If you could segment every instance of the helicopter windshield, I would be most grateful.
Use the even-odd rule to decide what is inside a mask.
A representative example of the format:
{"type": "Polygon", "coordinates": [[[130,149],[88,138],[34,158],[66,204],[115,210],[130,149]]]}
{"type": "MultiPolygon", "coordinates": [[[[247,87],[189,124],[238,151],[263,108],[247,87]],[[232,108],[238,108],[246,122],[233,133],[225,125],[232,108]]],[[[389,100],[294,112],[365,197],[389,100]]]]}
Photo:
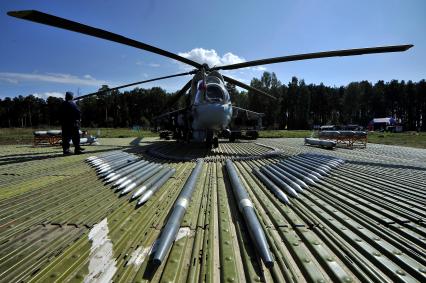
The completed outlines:
{"type": "Polygon", "coordinates": [[[220,101],[224,100],[225,97],[222,89],[217,85],[208,85],[207,87],[206,98],[212,101],[220,101]]]}

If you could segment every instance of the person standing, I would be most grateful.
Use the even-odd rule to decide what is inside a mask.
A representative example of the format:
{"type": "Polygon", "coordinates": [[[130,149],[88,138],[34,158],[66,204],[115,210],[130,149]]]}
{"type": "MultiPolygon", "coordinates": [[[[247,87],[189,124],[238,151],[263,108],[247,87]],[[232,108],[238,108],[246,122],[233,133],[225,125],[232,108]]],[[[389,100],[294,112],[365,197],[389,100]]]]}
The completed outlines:
{"type": "Polygon", "coordinates": [[[81,112],[79,108],[73,100],[73,92],[66,92],[65,101],[61,105],[61,115],[62,137],[62,146],[64,155],[70,155],[70,140],[72,140],[75,149],[73,154],[81,154],[84,149],[80,147],[80,132],[79,134],[81,119],[81,112]]]}

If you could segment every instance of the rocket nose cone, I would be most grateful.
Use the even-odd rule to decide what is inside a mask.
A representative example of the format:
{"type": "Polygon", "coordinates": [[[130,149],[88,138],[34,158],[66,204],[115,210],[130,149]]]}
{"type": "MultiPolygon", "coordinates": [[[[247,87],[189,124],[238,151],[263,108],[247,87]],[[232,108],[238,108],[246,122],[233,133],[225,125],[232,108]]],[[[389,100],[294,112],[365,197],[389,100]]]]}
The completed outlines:
{"type": "Polygon", "coordinates": [[[289,202],[288,197],[284,194],[286,193],[280,192],[278,192],[278,198],[283,202],[287,204],[289,204],[289,202]]]}
{"type": "Polygon", "coordinates": [[[115,174],[116,173],[112,172],[110,173],[104,177],[106,178],[104,179],[108,179],[107,180],[115,175],[115,174]]]}
{"type": "Polygon", "coordinates": [[[121,183],[118,187],[117,190],[121,190],[127,186],[132,180],[130,178],[129,180],[125,180],[127,181],[121,183]]]}
{"type": "Polygon", "coordinates": [[[126,181],[127,177],[123,177],[119,179],[114,183],[114,186],[118,186],[119,185],[125,181],[126,181]]]}
{"type": "Polygon", "coordinates": [[[298,197],[298,193],[293,189],[290,191],[288,192],[290,193],[292,197],[298,197]]]}
{"type": "Polygon", "coordinates": [[[141,197],[139,201],[138,200],[138,205],[142,205],[143,204],[147,201],[148,201],[151,196],[152,196],[152,192],[150,191],[147,192],[143,195],[141,197]]]}
{"type": "Polygon", "coordinates": [[[138,197],[144,193],[147,188],[145,185],[141,187],[133,194],[132,198],[134,198],[138,197]]]}

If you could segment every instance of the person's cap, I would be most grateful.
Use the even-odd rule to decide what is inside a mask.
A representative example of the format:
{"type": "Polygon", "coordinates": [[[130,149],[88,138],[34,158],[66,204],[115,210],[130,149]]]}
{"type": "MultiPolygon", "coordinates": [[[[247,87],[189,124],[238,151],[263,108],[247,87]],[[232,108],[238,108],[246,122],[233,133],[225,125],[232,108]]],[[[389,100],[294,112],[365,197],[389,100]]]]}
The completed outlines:
{"type": "Polygon", "coordinates": [[[67,91],[65,95],[65,99],[68,100],[72,100],[74,96],[73,92],[67,91]]]}

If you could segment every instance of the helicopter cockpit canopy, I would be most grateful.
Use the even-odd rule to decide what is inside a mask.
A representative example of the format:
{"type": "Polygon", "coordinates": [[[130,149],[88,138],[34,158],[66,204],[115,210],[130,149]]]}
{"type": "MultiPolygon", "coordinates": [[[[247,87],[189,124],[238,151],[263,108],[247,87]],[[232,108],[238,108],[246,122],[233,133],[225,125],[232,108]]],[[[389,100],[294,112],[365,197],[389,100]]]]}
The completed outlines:
{"type": "Polygon", "coordinates": [[[223,90],[219,85],[215,84],[208,84],[207,87],[206,96],[206,100],[210,101],[221,102],[225,100],[225,94],[223,90]]]}
{"type": "Polygon", "coordinates": [[[220,79],[216,77],[206,77],[206,86],[201,79],[198,83],[198,88],[195,99],[195,104],[206,103],[212,102],[215,103],[227,103],[229,100],[229,94],[225,87],[220,83],[220,79]]]}

